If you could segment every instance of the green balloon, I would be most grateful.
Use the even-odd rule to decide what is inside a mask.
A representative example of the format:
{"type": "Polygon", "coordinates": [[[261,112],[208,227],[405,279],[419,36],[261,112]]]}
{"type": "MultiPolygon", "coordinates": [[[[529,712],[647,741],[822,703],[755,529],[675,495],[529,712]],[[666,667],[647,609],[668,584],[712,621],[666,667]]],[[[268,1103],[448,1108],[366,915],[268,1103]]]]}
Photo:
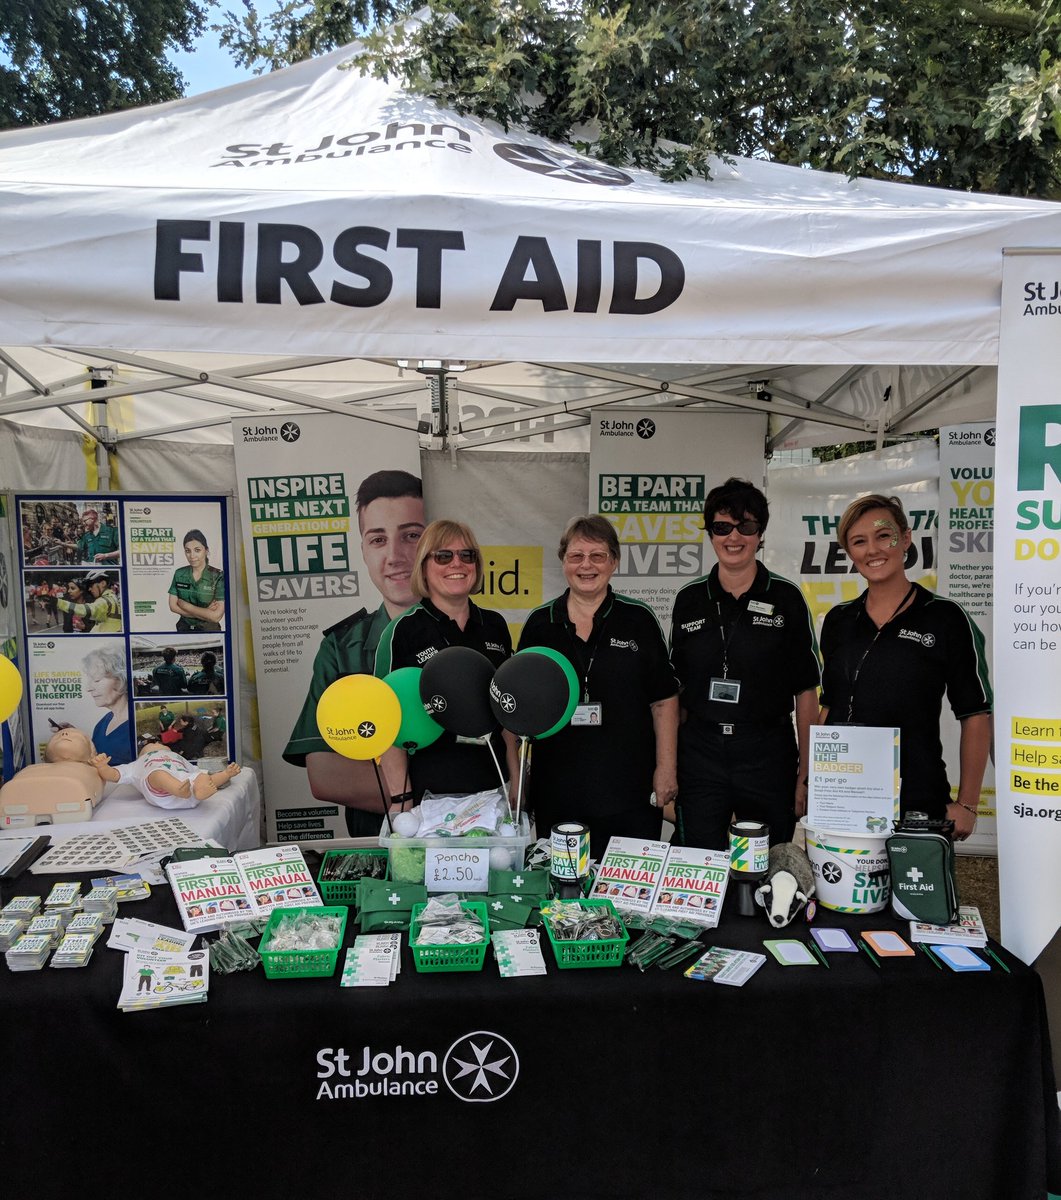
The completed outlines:
{"type": "Polygon", "coordinates": [[[537,653],[550,658],[561,666],[567,679],[569,687],[569,699],[563,715],[556,724],[532,740],[539,741],[552,736],[568,725],[578,703],[580,687],[578,677],[572,664],[564,654],[549,647],[538,646],[522,648],[518,653],[537,653]]]}
{"type": "Polygon", "coordinates": [[[390,672],[384,680],[398,696],[401,709],[401,722],[394,744],[410,753],[431,745],[442,735],[444,729],[425,709],[420,693],[420,677],[423,669],[416,667],[403,667],[390,672]]]}

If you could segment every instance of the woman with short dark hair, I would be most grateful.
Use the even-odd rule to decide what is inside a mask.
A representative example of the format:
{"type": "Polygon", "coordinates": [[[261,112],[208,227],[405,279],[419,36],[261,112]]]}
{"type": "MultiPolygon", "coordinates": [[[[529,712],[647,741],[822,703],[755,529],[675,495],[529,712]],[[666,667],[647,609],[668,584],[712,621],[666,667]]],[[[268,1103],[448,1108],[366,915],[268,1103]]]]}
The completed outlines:
{"type": "Polygon", "coordinates": [[[703,525],[718,562],[707,576],[685,585],[675,597],[671,637],[672,661],[682,685],[682,719],[678,742],[678,835],[687,846],[726,850],[731,819],[767,823],[772,843],[791,841],[797,816],[805,812],[809,730],[818,713],[819,662],[810,611],[799,587],[766,569],[757,557],[770,516],[766,496],[746,479],[730,478],[706,495],[703,525]]]}

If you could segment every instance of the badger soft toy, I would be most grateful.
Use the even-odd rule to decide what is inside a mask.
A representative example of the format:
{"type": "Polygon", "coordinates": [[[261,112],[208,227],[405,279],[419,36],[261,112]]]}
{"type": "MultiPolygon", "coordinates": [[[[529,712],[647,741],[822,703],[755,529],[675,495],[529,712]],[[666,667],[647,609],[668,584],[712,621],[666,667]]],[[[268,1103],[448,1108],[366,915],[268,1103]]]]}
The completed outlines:
{"type": "MultiPolygon", "coordinates": [[[[792,842],[775,844],[770,848],[768,871],[764,882],[755,892],[755,901],[766,910],[768,919],[773,927],[782,928],[787,925],[810,903],[815,891],[815,882],[813,872],[805,851],[792,842]]],[[[809,911],[813,914],[813,905],[809,911]]]]}

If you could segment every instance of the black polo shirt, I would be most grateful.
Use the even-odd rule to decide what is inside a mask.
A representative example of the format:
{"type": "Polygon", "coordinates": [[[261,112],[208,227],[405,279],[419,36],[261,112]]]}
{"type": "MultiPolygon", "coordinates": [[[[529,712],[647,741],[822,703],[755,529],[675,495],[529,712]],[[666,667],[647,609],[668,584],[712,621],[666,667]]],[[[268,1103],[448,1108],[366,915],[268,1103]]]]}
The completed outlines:
{"type": "Polygon", "coordinates": [[[682,684],[682,704],[692,722],[779,724],[794,710],[794,696],[820,686],[820,669],[812,618],[800,587],[758,565],[751,589],[737,600],[721,586],[717,564],[708,576],[689,583],[678,592],[674,601],[671,637],[671,659],[682,684]],[[740,681],[739,699],[735,704],[710,699],[710,681],[723,675],[724,650],[728,665],[728,679],[740,681]]]}
{"type": "Polygon", "coordinates": [[[940,740],[940,721],[944,692],[957,719],[991,711],[992,701],[982,634],[960,605],[917,585],[912,605],[879,630],[865,611],[866,595],[832,608],[824,620],[821,643],[824,662],[822,705],[828,707],[831,722],[900,728],[901,811],[924,809],[937,816],[951,796],[940,740]]]}
{"type": "MultiPolygon", "coordinates": [[[[393,670],[407,666],[422,667],[440,651],[450,646],[465,646],[482,653],[497,667],[512,655],[511,637],[505,620],[497,612],[470,604],[470,615],[464,630],[426,598],[391,622],[384,631],[376,651],[375,675],[383,677],[393,670]]],[[[455,734],[447,732],[433,744],[409,755],[409,771],[412,788],[418,800],[425,790],[438,794],[464,794],[498,787],[501,782],[487,746],[459,742],[455,734]]],[[[498,731],[491,739],[502,770],[506,770],[504,741],[498,731]]]]}
{"type": "Polygon", "coordinates": [[[551,737],[533,744],[531,764],[531,802],[550,814],[562,807],[566,816],[592,824],[594,816],[602,817],[648,804],[656,762],[654,728],[650,705],[677,694],[679,685],[669,662],[664,636],[654,612],[643,602],[609,591],[596,613],[588,643],[578,637],[567,610],[568,592],[531,612],[524,626],[518,648],[541,646],[553,649],[567,656],[580,680],[581,699],[601,704],[601,725],[569,725],[551,737]]]}

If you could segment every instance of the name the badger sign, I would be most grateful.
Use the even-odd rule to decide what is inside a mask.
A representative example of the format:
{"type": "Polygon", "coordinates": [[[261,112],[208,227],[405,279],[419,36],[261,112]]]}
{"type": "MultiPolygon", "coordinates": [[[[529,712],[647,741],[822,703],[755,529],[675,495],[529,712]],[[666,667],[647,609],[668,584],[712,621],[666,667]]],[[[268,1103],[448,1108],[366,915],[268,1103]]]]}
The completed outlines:
{"type": "MultiPolygon", "coordinates": [[[[191,291],[196,302],[246,303],[244,281],[248,258],[253,271],[253,304],[280,305],[285,287],[300,306],[329,302],[362,309],[383,305],[394,292],[396,271],[406,272],[411,261],[415,275],[415,308],[443,308],[446,266],[456,269],[453,256],[466,252],[465,232],[458,230],[411,228],[385,229],[369,225],[350,226],[329,237],[308,226],[291,223],[160,219],[155,224],[154,299],[179,303],[191,291]],[[195,276],[213,276],[196,287],[195,276]]],[[[570,243],[556,249],[545,236],[518,235],[512,245],[489,304],[489,311],[511,311],[520,300],[540,303],[544,311],[649,315],[667,308],[681,296],[685,282],[685,265],[672,249],[646,241],[614,241],[608,250],[601,240],[576,239],[572,259],[570,243]],[[605,262],[611,257],[610,298],[605,301],[605,262]],[[557,261],[569,262],[566,279],[557,261]]]]}

